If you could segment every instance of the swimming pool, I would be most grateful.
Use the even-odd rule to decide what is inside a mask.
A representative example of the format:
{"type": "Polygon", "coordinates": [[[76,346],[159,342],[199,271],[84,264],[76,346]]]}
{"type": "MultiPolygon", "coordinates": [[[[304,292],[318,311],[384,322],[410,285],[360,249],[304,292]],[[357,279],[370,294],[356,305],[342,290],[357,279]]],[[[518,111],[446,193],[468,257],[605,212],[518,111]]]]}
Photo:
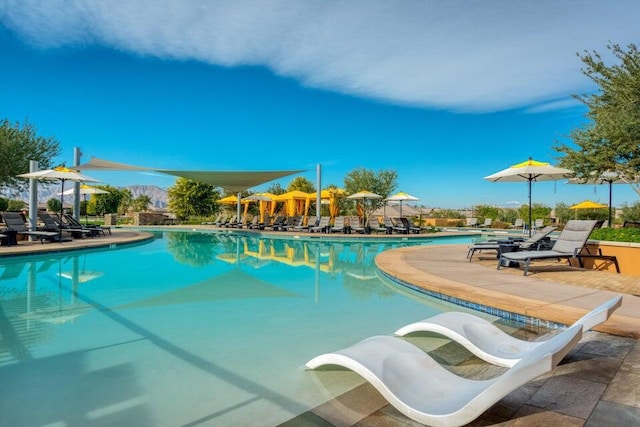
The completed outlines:
{"type": "MultiPolygon", "coordinates": [[[[304,363],[316,355],[347,346],[374,334],[390,334],[401,325],[454,308],[447,304],[405,290],[401,292],[377,276],[373,260],[378,252],[414,241],[336,241],[271,239],[229,234],[190,232],[157,232],[154,241],[136,246],[6,259],[0,259],[0,425],[22,426],[109,425],[163,426],[188,425],[276,425],[364,382],[351,372],[323,373],[321,388],[315,374],[304,370],[304,363]]],[[[469,237],[438,239],[438,243],[469,243],[469,237]]]]}

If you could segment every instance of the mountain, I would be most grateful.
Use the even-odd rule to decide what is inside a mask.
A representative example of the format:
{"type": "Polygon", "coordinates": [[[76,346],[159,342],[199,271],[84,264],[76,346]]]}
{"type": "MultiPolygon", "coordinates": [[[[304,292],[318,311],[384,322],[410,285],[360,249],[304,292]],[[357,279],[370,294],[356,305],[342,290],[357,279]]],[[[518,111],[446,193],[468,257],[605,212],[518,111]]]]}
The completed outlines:
{"type": "MultiPolygon", "coordinates": [[[[151,200],[151,206],[155,209],[165,209],[168,205],[168,201],[167,190],[154,185],[132,185],[123,187],[130,190],[134,199],[142,195],[147,195],[151,200]]],[[[59,198],[60,187],[60,183],[53,183],[49,184],[41,183],[38,186],[38,204],[45,204],[50,198],[59,198]]],[[[28,191],[15,194],[11,192],[5,191],[0,196],[11,199],[17,199],[29,202],[29,195],[28,191]]],[[[72,196],[65,196],[64,203],[72,203],[72,196]]],[[[65,183],[65,190],[71,188],[73,184],[65,183]]]]}

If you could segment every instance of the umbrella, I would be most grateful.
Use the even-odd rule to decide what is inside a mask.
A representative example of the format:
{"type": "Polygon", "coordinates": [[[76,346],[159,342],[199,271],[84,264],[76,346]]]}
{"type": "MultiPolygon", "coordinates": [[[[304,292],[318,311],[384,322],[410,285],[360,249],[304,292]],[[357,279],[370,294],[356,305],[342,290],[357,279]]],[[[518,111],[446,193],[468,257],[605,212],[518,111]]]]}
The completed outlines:
{"type": "Polygon", "coordinates": [[[569,177],[573,172],[570,170],[553,166],[548,163],[536,161],[530,158],[526,162],[519,163],[501,171],[483,178],[493,182],[528,182],[529,218],[529,235],[531,235],[532,213],[532,205],[531,190],[533,181],[543,181],[556,180],[569,177]]]}
{"type": "Polygon", "coordinates": [[[405,201],[417,201],[420,199],[416,197],[409,194],[405,192],[399,192],[394,195],[386,199],[386,201],[396,201],[400,202],[400,215],[402,218],[402,202],[405,201]]]}
{"type": "Polygon", "coordinates": [[[575,211],[577,217],[577,211],[581,209],[596,209],[607,208],[607,205],[605,205],[595,202],[588,200],[587,200],[572,206],[568,208],[575,211]]]}
{"type": "MultiPolygon", "coordinates": [[[[90,194],[108,194],[109,192],[101,189],[83,184],[80,187],[79,195],[80,194],[84,196],[85,205],[86,205],[87,200],[86,196],[90,194]]],[[[73,195],[76,189],[72,188],[57,194],[68,195],[73,195]]],[[[88,215],[87,210],[85,206],[85,223],[88,224],[88,215]]]]}
{"type": "MultiPolygon", "coordinates": [[[[22,174],[17,175],[18,177],[42,180],[61,181],[61,215],[62,213],[64,186],[65,181],[84,182],[99,182],[98,180],[65,167],[57,167],[53,169],[44,170],[22,174]]],[[[62,241],[62,230],[63,226],[61,221],[59,229],[59,241],[62,241]]]]}
{"type": "Polygon", "coordinates": [[[347,199],[362,199],[363,203],[362,216],[364,217],[363,224],[366,225],[367,218],[366,213],[364,209],[365,200],[368,199],[380,199],[384,197],[382,196],[366,190],[365,191],[361,191],[353,194],[349,196],[347,196],[347,199]]]}
{"type": "Polygon", "coordinates": [[[629,184],[633,182],[640,182],[640,178],[635,180],[629,180],[621,177],[615,172],[605,172],[597,178],[583,179],[585,178],[572,178],[567,181],[567,183],[572,184],[595,184],[597,185],[608,184],[609,188],[609,202],[608,206],[609,210],[608,217],[608,223],[611,228],[613,224],[612,219],[612,184],[629,184]]]}

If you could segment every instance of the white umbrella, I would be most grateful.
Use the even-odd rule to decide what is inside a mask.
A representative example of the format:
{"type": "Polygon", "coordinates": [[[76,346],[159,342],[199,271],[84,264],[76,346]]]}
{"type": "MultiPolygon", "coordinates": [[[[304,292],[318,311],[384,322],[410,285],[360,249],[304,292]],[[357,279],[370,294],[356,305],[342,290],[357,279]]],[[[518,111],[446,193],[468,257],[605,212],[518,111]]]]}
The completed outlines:
{"type": "MultiPolygon", "coordinates": [[[[98,180],[65,167],[56,167],[56,168],[16,175],[19,177],[40,180],[61,181],[61,193],[64,193],[64,185],[65,181],[84,182],[100,182],[98,180]]],[[[62,223],[61,221],[59,231],[59,240],[62,241],[62,223]]],[[[61,210],[63,205],[63,194],[61,194],[61,210]]]]}
{"type": "Polygon", "coordinates": [[[366,224],[367,218],[368,220],[366,213],[364,204],[366,199],[381,199],[384,197],[369,191],[364,190],[353,194],[347,197],[347,199],[352,199],[356,200],[361,199],[363,202],[362,211],[364,219],[364,224],[366,224]]]}
{"type": "MultiPolygon", "coordinates": [[[[88,215],[86,207],[87,198],[86,197],[87,195],[100,194],[109,194],[109,192],[92,186],[84,185],[80,186],[79,194],[84,195],[85,207],[85,223],[88,224],[88,215]]],[[[75,191],[74,187],[57,194],[62,195],[74,195],[75,191]]]]}
{"type": "Polygon", "coordinates": [[[531,190],[533,181],[544,181],[557,180],[565,178],[569,178],[573,171],[566,169],[553,166],[548,163],[536,161],[530,158],[526,162],[519,163],[501,171],[483,178],[493,182],[528,182],[529,218],[529,235],[531,235],[532,213],[532,205],[531,190]]]}
{"type": "Polygon", "coordinates": [[[416,197],[409,194],[405,192],[399,192],[394,195],[393,195],[386,199],[386,201],[398,201],[400,204],[400,215],[402,218],[402,202],[405,201],[417,201],[420,199],[416,197]]]}

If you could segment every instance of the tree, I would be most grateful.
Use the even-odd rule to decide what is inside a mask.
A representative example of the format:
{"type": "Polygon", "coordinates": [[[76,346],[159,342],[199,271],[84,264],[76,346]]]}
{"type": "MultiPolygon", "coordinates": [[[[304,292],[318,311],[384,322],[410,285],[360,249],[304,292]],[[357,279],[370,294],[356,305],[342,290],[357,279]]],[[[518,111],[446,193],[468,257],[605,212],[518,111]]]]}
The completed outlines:
{"type": "Polygon", "coordinates": [[[131,206],[134,212],[142,212],[147,210],[149,205],[151,204],[151,198],[147,195],[143,194],[134,199],[133,200],[131,206]]]}
{"type": "Polygon", "coordinates": [[[0,197],[0,211],[6,211],[9,205],[9,200],[5,198],[0,197]]]}
{"type": "MultiPolygon", "coordinates": [[[[537,219],[543,219],[548,221],[550,217],[551,212],[551,208],[543,204],[539,203],[533,203],[531,209],[531,217],[534,222],[536,218],[537,219]]],[[[528,223],[529,213],[529,205],[521,205],[518,210],[518,216],[524,219],[526,224],[528,223]]]]}
{"type": "Polygon", "coordinates": [[[212,185],[187,179],[182,177],[177,179],[175,184],[168,189],[169,208],[179,219],[185,219],[191,216],[211,216],[216,210],[216,206],[215,201],[220,198],[220,192],[212,185]]]}
{"type": "Polygon", "coordinates": [[[87,209],[89,214],[103,215],[110,213],[124,213],[120,209],[121,202],[131,197],[131,192],[127,189],[121,189],[107,185],[99,185],[98,188],[109,192],[105,194],[97,194],[92,196],[88,203],[87,209]]]}
{"type": "Polygon", "coordinates": [[[275,183],[270,184],[266,191],[268,193],[270,193],[276,195],[284,194],[286,192],[281,186],[278,182],[273,182],[275,183]]]}
{"type": "Polygon", "coordinates": [[[26,121],[22,128],[19,123],[12,124],[5,118],[0,124],[0,189],[7,188],[23,191],[27,189],[28,183],[25,179],[16,178],[16,175],[29,172],[29,161],[34,160],[38,161],[40,169],[48,169],[52,167],[52,158],[60,154],[59,142],[53,137],[43,137],[37,135],[37,128],[26,121]]]}
{"type": "MultiPolygon", "coordinates": [[[[562,166],[572,169],[579,178],[587,179],[600,176],[606,172],[613,172],[632,183],[640,177],[640,52],[635,44],[628,45],[626,51],[617,44],[606,46],[620,63],[613,65],[606,65],[599,53],[586,51],[579,57],[585,65],[582,72],[598,86],[598,91],[593,93],[573,96],[588,108],[585,125],[571,131],[570,136],[574,145],[562,144],[554,145],[555,150],[564,155],[559,161],[562,166]]],[[[634,191],[640,195],[640,181],[631,184],[634,191]]]]}
{"type": "Polygon", "coordinates": [[[47,201],[47,209],[51,212],[60,212],[62,209],[62,204],[60,200],[56,198],[52,198],[47,201]]]}
{"type": "Polygon", "coordinates": [[[287,188],[287,192],[296,191],[300,191],[308,193],[312,193],[315,192],[315,186],[311,181],[304,177],[298,176],[292,180],[289,184],[287,188]]]}
{"type": "Polygon", "coordinates": [[[383,197],[380,199],[368,199],[363,205],[363,214],[367,220],[372,212],[384,205],[384,201],[397,187],[397,172],[393,170],[381,170],[377,172],[363,168],[357,168],[346,175],[344,179],[344,187],[347,194],[354,194],[363,190],[370,191],[383,197]]]}

